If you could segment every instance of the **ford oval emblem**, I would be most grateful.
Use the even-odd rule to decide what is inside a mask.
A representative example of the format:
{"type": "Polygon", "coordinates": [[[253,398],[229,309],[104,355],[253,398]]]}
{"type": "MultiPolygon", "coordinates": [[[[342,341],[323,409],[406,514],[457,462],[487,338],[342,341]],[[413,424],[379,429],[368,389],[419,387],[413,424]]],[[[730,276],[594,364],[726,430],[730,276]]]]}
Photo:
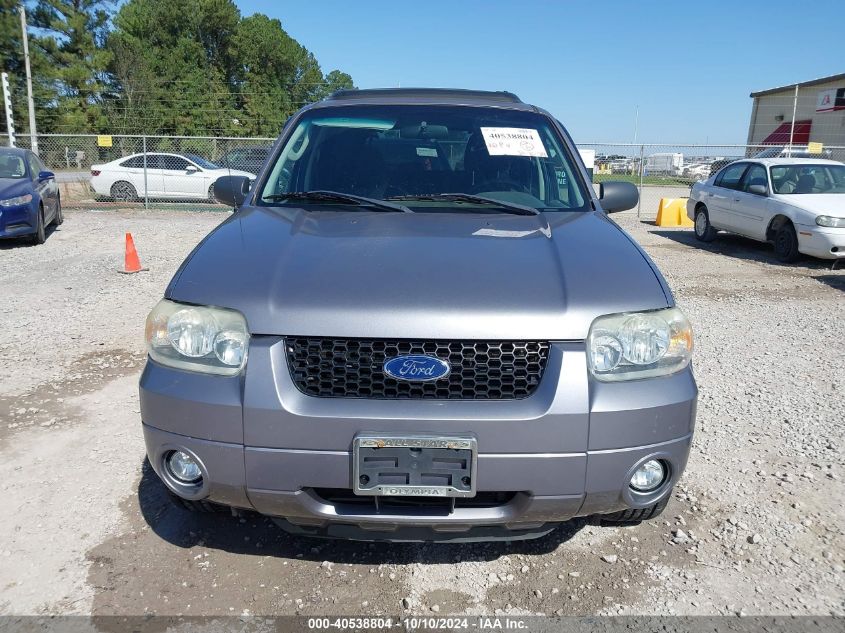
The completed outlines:
{"type": "Polygon", "coordinates": [[[389,376],[398,380],[418,382],[434,381],[446,377],[450,374],[450,364],[436,357],[425,355],[401,355],[386,360],[383,365],[384,372],[389,376]]]}

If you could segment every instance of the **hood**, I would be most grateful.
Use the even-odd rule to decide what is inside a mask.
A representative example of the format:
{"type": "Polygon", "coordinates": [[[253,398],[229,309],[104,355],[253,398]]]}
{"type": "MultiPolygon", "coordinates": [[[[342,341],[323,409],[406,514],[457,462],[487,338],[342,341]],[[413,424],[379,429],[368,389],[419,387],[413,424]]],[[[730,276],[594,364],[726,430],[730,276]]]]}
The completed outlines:
{"type": "Polygon", "coordinates": [[[0,199],[16,197],[32,191],[32,183],[29,178],[0,178],[0,199]]]}
{"type": "Polygon", "coordinates": [[[845,217],[845,193],[838,194],[797,194],[781,195],[777,196],[779,200],[793,207],[811,212],[815,215],[827,215],[835,217],[845,217]]]}
{"type": "Polygon", "coordinates": [[[549,214],[550,228],[542,217],[468,213],[462,214],[311,211],[289,208],[244,208],[214,230],[191,254],[169,286],[166,296],[177,301],[234,308],[245,314],[251,333],[370,338],[504,339],[579,340],[586,337],[590,323],[597,315],[670,306],[671,298],[651,264],[632,240],[603,214],[590,212],[549,214]]]}
{"type": "Polygon", "coordinates": [[[216,176],[239,176],[246,177],[253,180],[256,178],[256,174],[240,170],[224,168],[223,167],[213,170],[206,170],[216,176]]]}

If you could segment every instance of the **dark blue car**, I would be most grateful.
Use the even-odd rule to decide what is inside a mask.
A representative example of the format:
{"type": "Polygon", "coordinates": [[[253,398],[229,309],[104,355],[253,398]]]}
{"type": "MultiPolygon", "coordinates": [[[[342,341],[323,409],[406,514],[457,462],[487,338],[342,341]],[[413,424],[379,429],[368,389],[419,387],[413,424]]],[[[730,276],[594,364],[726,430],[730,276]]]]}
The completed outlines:
{"type": "Polygon", "coordinates": [[[46,227],[54,223],[58,226],[63,222],[59,190],[53,173],[47,170],[38,156],[29,150],[13,148],[0,148],[0,238],[27,237],[35,244],[43,244],[46,238],[46,227]]]}

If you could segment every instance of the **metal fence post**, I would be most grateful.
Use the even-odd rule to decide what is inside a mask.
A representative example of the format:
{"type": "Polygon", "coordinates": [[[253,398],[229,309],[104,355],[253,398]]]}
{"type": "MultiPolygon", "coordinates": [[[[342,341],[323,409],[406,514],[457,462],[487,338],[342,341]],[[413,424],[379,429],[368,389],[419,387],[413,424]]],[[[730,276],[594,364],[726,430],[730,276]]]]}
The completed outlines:
{"type": "Polygon", "coordinates": [[[145,210],[148,209],[148,198],[147,165],[147,139],[145,135],[142,138],[143,163],[144,183],[144,206],[145,210]]]}
{"type": "Polygon", "coordinates": [[[644,145],[640,145],[639,166],[639,193],[637,211],[637,218],[640,222],[641,211],[641,207],[643,194],[643,183],[644,161],[644,145]]]}
{"type": "Polygon", "coordinates": [[[787,151],[787,156],[791,157],[793,142],[795,126],[795,121],[797,110],[797,104],[799,87],[796,83],[793,101],[792,121],[791,123],[790,132],[789,143],[787,151]]]}

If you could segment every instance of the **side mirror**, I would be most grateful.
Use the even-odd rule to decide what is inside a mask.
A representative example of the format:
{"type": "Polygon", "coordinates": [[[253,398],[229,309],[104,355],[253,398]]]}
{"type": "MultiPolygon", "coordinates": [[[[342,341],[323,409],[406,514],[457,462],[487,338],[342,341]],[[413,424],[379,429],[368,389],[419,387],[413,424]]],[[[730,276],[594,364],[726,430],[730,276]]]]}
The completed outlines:
{"type": "Polygon", "coordinates": [[[38,177],[38,181],[41,182],[56,178],[53,172],[47,170],[39,172],[38,177]]]}
{"type": "Polygon", "coordinates": [[[200,170],[194,165],[188,165],[186,168],[186,172],[189,173],[195,173],[200,170]]]}
{"type": "Polygon", "coordinates": [[[215,199],[219,202],[228,206],[237,208],[245,201],[250,189],[250,179],[243,176],[222,176],[215,181],[213,189],[215,199]]]}
{"type": "Polygon", "coordinates": [[[607,181],[599,184],[599,196],[602,208],[605,212],[610,213],[631,209],[638,205],[639,197],[639,193],[637,187],[632,183],[621,181],[607,181]]]}
{"type": "Polygon", "coordinates": [[[747,191],[752,194],[762,196],[766,196],[768,193],[768,188],[764,185],[758,184],[754,184],[749,186],[747,191]]]}

